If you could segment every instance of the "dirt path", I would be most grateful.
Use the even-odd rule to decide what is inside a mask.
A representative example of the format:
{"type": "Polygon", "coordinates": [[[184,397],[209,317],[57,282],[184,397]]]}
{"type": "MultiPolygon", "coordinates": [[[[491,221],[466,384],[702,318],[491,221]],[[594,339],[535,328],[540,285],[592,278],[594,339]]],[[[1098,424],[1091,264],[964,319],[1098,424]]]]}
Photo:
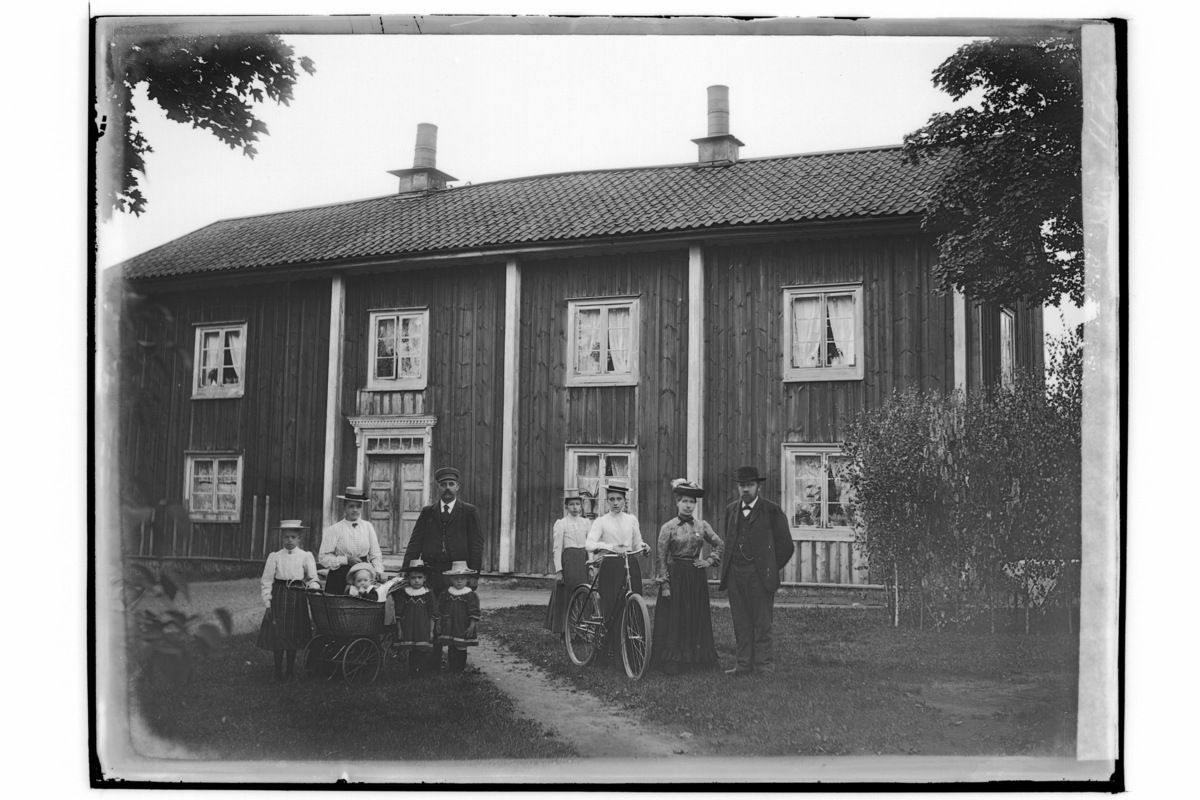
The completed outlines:
{"type": "Polygon", "coordinates": [[[627,714],[619,712],[592,695],[564,686],[540,669],[485,638],[481,638],[477,660],[472,653],[472,663],[512,699],[520,715],[530,718],[574,746],[581,756],[592,758],[651,758],[698,754],[704,750],[703,744],[695,739],[685,740],[667,731],[639,721],[627,714]]]}

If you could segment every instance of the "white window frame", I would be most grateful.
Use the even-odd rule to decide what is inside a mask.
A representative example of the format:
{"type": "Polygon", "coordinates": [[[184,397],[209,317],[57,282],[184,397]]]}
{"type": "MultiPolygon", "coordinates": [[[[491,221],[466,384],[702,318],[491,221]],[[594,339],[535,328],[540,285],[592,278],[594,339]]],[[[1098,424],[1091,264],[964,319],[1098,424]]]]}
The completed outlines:
{"type": "Polygon", "coordinates": [[[566,386],[611,385],[637,385],[639,381],[640,325],[640,300],[637,296],[568,299],[568,326],[566,340],[566,386]],[[607,331],[608,311],[615,308],[628,308],[630,319],[630,368],[628,373],[604,373],[596,375],[586,375],[578,372],[577,356],[579,315],[581,311],[601,310],[601,339],[605,364],[607,364],[607,331]]]}
{"type": "Polygon", "coordinates": [[[1013,385],[1016,371],[1016,315],[1014,310],[1003,307],[1000,309],[999,320],[998,342],[999,348],[999,370],[1002,388],[1009,388],[1013,385]],[[1005,341],[1005,324],[1008,320],[1008,342],[1005,341]],[[1007,353],[1008,369],[1005,371],[1005,357],[1007,353]]]}
{"type": "MultiPolygon", "coordinates": [[[[567,445],[564,466],[564,487],[574,489],[578,488],[575,469],[579,456],[603,456],[620,455],[628,458],[629,466],[629,490],[627,494],[626,512],[636,516],[637,486],[638,475],[636,446],[626,445],[567,445]]],[[[599,517],[608,512],[606,498],[602,496],[597,498],[596,512],[599,517]]]]}
{"type": "Polygon", "coordinates": [[[828,527],[828,492],[823,489],[820,508],[821,526],[798,526],[794,524],[796,475],[795,462],[797,456],[821,457],[828,481],[828,457],[833,456],[845,456],[840,444],[789,443],[782,446],[782,468],[783,484],[781,488],[780,503],[786,515],[793,539],[811,541],[854,541],[854,528],[850,526],[828,527]]]}
{"type": "Polygon", "coordinates": [[[230,451],[192,451],[185,454],[184,491],[184,504],[190,520],[197,522],[220,523],[241,523],[244,489],[244,457],[241,453],[230,451]],[[235,509],[220,511],[216,509],[216,492],[214,487],[214,508],[210,510],[198,510],[193,507],[193,490],[195,464],[199,461],[213,461],[215,481],[218,474],[217,462],[224,460],[237,460],[237,490],[235,500],[235,509]]]}
{"type": "MultiPolygon", "coordinates": [[[[416,308],[380,309],[370,311],[368,336],[369,340],[369,353],[367,371],[367,391],[423,390],[428,386],[430,325],[428,306],[416,308]],[[419,349],[421,368],[419,377],[406,377],[380,378],[375,375],[378,338],[377,327],[380,320],[387,318],[396,318],[398,330],[401,318],[421,318],[422,337],[419,349]]],[[[397,371],[399,368],[399,356],[397,356],[397,371]]]]}
{"type": "Polygon", "coordinates": [[[782,291],[783,309],[783,334],[782,373],[784,382],[830,381],[843,380],[862,380],[864,376],[864,344],[865,338],[863,288],[861,283],[785,286],[782,291]],[[853,294],[855,309],[855,330],[854,363],[849,366],[812,366],[796,367],[792,363],[794,320],[793,315],[794,301],[799,298],[820,297],[822,304],[822,318],[826,318],[826,297],[836,294],[853,294]]]}
{"type": "MultiPolygon", "coordinates": [[[[246,380],[247,322],[208,322],[195,324],[192,378],[192,399],[219,399],[243,397],[246,380]],[[204,386],[201,382],[203,372],[202,357],[202,347],[205,336],[216,332],[223,346],[225,334],[231,331],[237,331],[242,342],[241,363],[232,365],[238,371],[240,379],[237,384],[204,386]]],[[[219,370],[227,368],[222,365],[219,370]]]]}

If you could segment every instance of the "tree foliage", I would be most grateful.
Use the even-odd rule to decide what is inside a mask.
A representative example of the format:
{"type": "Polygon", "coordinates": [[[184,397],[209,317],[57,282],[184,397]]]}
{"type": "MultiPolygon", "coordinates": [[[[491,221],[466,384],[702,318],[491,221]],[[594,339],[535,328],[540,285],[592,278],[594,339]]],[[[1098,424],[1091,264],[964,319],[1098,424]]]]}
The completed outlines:
{"type": "Polygon", "coordinates": [[[1083,265],[1081,172],[1082,100],[1078,38],[1019,39],[1003,38],[968,43],[933,72],[933,84],[958,101],[980,95],[979,103],[932,116],[923,127],[904,137],[905,158],[915,163],[933,151],[954,151],[927,200],[923,228],[938,234],[940,257],[935,272],[943,289],[955,288],[979,300],[1007,304],[1028,300],[1057,305],[1065,293],[1079,306],[1083,301],[1083,265]]]}
{"type": "Polygon", "coordinates": [[[870,560],[903,592],[913,623],[940,626],[950,621],[964,623],[980,612],[994,610],[996,597],[1015,590],[1037,606],[1050,590],[1072,598],[1080,544],[1080,470],[1081,436],[1077,365],[1081,363],[1082,340],[1074,333],[1051,346],[1051,388],[1022,377],[1010,388],[972,394],[907,391],[853,420],[843,444],[849,458],[846,475],[856,499],[856,538],[870,560]]]}
{"type": "Polygon", "coordinates": [[[144,155],[154,150],[140,129],[133,102],[134,92],[144,83],[149,97],[164,110],[168,119],[208,131],[231,148],[239,148],[252,159],[257,152],[253,143],[268,133],[267,126],[254,115],[253,105],[268,99],[289,105],[297,78],[296,64],[308,74],[316,73],[312,60],[306,57],[295,58],[293,48],[273,34],[174,35],[120,31],[110,39],[106,53],[106,99],[109,109],[101,144],[107,148],[108,186],[104,207],[106,213],[113,209],[141,215],[148,202],[141,188],[139,175],[145,175],[144,155]]]}

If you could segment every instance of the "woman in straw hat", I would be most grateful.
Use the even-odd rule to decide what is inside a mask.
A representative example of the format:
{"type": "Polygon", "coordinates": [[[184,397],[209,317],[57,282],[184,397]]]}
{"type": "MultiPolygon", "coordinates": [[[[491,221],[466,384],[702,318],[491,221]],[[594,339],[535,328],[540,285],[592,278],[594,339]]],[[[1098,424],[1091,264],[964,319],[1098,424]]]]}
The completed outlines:
{"type": "Polygon", "coordinates": [[[566,608],[571,592],[580,584],[588,582],[586,541],[592,522],[583,516],[583,500],[577,489],[568,489],[564,494],[563,502],[567,514],[555,522],[553,529],[553,556],[556,580],[546,612],[544,627],[559,635],[563,633],[566,608]]]}
{"type": "Polygon", "coordinates": [[[260,649],[274,651],[274,679],[281,682],[284,678],[283,667],[285,655],[287,662],[287,679],[293,679],[296,650],[304,647],[311,637],[311,628],[306,597],[299,593],[287,591],[290,583],[297,582],[308,588],[321,588],[317,578],[316,564],[312,554],[299,548],[300,537],[306,528],[300,520],[282,520],[276,530],[280,530],[283,547],[268,556],[261,579],[262,599],[266,608],[257,643],[260,649]]]}
{"type": "MultiPolygon", "coordinates": [[[[585,546],[589,553],[641,554],[649,549],[641,537],[640,528],[637,518],[625,511],[629,486],[623,481],[611,480],[605,489],[605,495],[609,508],[609,512],[595,519],[588,534],[585,546]]],[[[622,559],[601,559],[598,579],[599,585],[601,612],[606,620],[613,620],[615,612],[625,598],[619,589],[625,580],[626,571],[622,559]]],[[[629,557],[628,561],[631,584],[628,588],[632,593],[642,595],[642,582],[640,565],[637,559],[629,557]]],[[[609,636],[606,656],[615,655],[616,636],[609,636]]]]}
{"type": "Polygon", "coordinates": [[[707,569],[720,563],[723,544],[708,523],[694,518],[697,500],[704,496],[704,490],[694,482],[677,479],[671,482],[677,505],[677,515],[661,527],[658,542],[656,564],[656,582],[660,589],[655,611],[652,663],[670,675],[686,669],[712,668],[718,664],[712,629],[707,579],[707,569]],[[701,557],[706,543],[711,549],[709,557],[701,557]]]}
{"type": "Polygon", "coordinates": [[[370,522],[361,518],[363,507],[368,498],[365,492],[356,487],[351,487],[337,497],[344,502],[344,518],[324,530],[318,557],[319,564],[328,570],[325,591],[330,594],[343,594],[346,590],[350,568],[359,563],[369,563],[377,576],[384,576],[384,565],[376,531],[370,522]]]}

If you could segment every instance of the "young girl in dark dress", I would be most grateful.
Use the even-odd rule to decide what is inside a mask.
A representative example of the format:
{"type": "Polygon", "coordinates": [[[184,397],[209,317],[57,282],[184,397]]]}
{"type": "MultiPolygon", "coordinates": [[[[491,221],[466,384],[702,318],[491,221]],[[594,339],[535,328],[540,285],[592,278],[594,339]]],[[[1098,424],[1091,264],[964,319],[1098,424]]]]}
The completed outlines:
{"type": "Polygon", "coordinates": [[[296,651],[305,647],[311,638],[311,626],[306,598],[303,593],[288,590],[289,583],[319,590],[315,560],[312,554],[299,548],[301,533],[306,529],[300,520],[282,520],[279,527],[283,544],[282,548],[268,556],[261,579],[262,597],[266,607],[257,642],[257,648],[274,652],[274,681],[284,681],[283,665],[286,654],[288,680],[293,678],[296,651]]]}
{"type": "Polygon", "coordinates": [[[430,655],[435,637],[439,611],[437,600],[431,590],[425,585],[430,569],[422,559],[414,559],[404,571],[407,584],[395,597],[397,608],[397,618],[399,633],[399,648],[409,651],[409,673],[416,676],[430,671],[430,655]]]}
{"type": "Polygon", "coordinates": [[[678,479],[671,482],[676,498],[678,515],[662,526],[658,539],[656,582],[660,588],[655,610],[651,663],[671,675],[686,669],[711,668],[717,666],[717,655],[713,638],[707,581],[707,568],[720,564],[723,543],[707,523],[693,518],[696,500],[704,495],[704,490],[694,483],[678,479]],[[708,558],[700,558],[705,543],[712,547],[708,558]]]}
{"type": "Polygon", "coordinates": [[[442,593],[439,603],[438,641],[448,649],[447,660],[448,671],[460,673],[464,671],[467,659],[467,647],[478,646],[477,623],[481,617],[479,597],[467,584],[468,578],[478,573],[468,568],[466,561],[454,561],[451,569],[442,573],[453,583],[442,593]]]}

